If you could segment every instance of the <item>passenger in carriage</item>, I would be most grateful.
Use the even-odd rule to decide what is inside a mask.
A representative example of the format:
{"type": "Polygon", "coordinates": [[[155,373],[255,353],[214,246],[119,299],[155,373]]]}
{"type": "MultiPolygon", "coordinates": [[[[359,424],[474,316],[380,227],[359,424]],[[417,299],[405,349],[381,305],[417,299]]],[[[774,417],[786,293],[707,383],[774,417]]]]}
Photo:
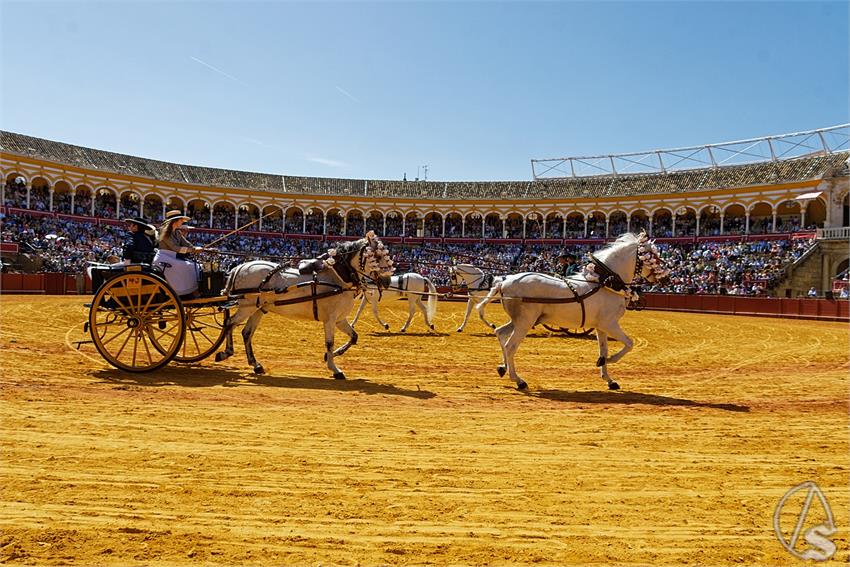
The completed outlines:
{"type": "Polygon", "coordinates": [[[191,218],[176,210],[167,211],[159,232],[158,250],[154,259],[153,264],[162,268],[167,281],[180,296],[192,294],[197,291],[200,274],[199,266],[190,256],[203,250],[203,248],[194,246],[183,233],[189,227],[184,223],[191,218]]]}
{"type": "Polygon", "coordinates": [[[571,253],[563,253],[558,258],[558,264],[555,269],[555,273],[563,277],[567,277],[575,275],[579,273],[579,270],[576,261],[576,256],[571,253]]]}
{"type": "Polygon", "coordinates": [[[153,261],[156,250],[156,228],[145,219],[141,217],[130,218],[124,219],[127,224],[130,235],[125,241],[122,253],[122,257],[125,262],[134,263],[144,263],[149,264],[153,261]]]}

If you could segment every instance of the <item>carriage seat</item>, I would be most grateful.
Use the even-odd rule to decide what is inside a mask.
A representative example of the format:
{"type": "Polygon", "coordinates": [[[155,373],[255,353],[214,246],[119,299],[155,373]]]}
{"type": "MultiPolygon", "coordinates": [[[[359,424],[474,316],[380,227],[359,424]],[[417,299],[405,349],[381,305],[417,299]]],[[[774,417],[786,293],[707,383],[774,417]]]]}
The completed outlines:
{"type": "Polygon", "coordinates": [[[118,263],[118,264],[92,266],[89,270],[89,274],[92,281],[92,286],[93,294],[95,294],[105,282],[117,275],[127,272],[140,272],[146,274],[152,274],[161,277],[163,276],[162,270],[157,267],[147,263],[131,264],[118,263]]]}

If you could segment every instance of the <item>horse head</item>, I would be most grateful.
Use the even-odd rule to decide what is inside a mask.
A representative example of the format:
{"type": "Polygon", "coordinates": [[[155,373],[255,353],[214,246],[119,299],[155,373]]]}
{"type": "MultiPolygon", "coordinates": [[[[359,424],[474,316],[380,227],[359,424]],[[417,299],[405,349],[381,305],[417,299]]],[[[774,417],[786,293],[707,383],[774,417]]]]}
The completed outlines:
{"type": "Polygon", "coordinates": [[[380,287],[394,272],[393,262],[387,249],[370,229],[365,237],[356,241],[344,243],[327,251],[328,259],[324,262],[331,266],[349,283],[357,285],[363,285],[366,279],[376,282],[380,287]],[[345,273],[350,274],[347,278],[345,273]]]}

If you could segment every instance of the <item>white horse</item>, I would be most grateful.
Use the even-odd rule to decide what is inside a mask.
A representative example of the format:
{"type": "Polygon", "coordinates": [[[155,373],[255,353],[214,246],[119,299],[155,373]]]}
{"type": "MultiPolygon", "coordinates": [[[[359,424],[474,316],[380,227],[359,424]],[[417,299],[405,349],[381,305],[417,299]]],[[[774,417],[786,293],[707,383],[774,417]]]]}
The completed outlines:
{"type": "Polygon", "coordinates": [[[565,279],[540,273],[523,273],[507,276],[503,282],[494,286],[487,298],[479,306],[496,297],[501,297],[503,307],[511,321],[495,330],[502,349],[504,362],[498,368],[499,375],[504,376],[506,370],[521,390],[527,388],[527,384],[517,373],[514,358],[520,344],[534,324],[542,323],[569,328],[595,327],[599,346],[599,357],[597,362],[602,378],[607,381],[609,389],[616,390],[620,386],[608,375],[607,364],[617,362],[633,348],[633,341],[624,332],[619,324],[633,293],[629,286],[635,277],[641,276],[651,283],[667,276],[667,271],[662,267],[656,246],[642,234],[625,233],[610,245],[591,256],[591,262],[580,276],[565,279]],[[624,344],[623,349],[608,358],[608,335],[624,344]]]}
{"type": "Polygon", "coordinates": [[[245,322],[242,332],[248,362],[257,374],[265,373],[263,366],[257,362],[253,352],[252,338],[264,314],[270,312],[291,318],[322,321],[325,333],[325,360],[335,379],[345,379],[343,372],[335,365],[334,356],[340,355],[357,342],[357,334],[346,319],[354,304],[355,293],[363,287],[366,278],[381,282],[393,273],[392,261],[382,243],[369,231],[364,239],[341,244],[318,259],[302,262],[299,271],[266,261],[253,261],[238,265],[228,273],[224,294],[240,296],[237,312],[227,321],[226,349],[216,354],[216,361],[222,361],[233,355],[233,327],[245,322]],[[333,351],[335,327],[347,334],[350,341],[333,351]]]}
{"type": "Polygon", "coordinates": [[[487,321],[484,313],[486,305],[496,297],[489,298],[488,294],[494,285],[502,281],[505,276],[494,276],[470,264],[457,264],[449,268],[452,288],[459,288],[465,284],[467,290],[468,300],[465,315],[462,324],[457,328],[457,332],[462,332],[468,321],[476,299],[487,298],[477,305],[477,311],[480,318],[490,329],[496,329],[496,325],[487,321]]]}
{"type": "Polygon", "coordinates": [[[399,331],[405,333],[414,316],[417,306],[421,311],[430,330],[434,330],[434,318],[437,307],[437,292],[436,287],[430,279],[417,273],[412,272],[390,278],[389,285],[380,290],[375,284],[369,284],[365,291],[359,307],[350,325],[355,326],[368,300],[370,304],[376,321],[388,331],[389,324],[381,320],[378,310],[378,302],[384,299],[408,298],[408,318],[399,331]],[[423,303],[423,295],[428,297],[423,303]]]}

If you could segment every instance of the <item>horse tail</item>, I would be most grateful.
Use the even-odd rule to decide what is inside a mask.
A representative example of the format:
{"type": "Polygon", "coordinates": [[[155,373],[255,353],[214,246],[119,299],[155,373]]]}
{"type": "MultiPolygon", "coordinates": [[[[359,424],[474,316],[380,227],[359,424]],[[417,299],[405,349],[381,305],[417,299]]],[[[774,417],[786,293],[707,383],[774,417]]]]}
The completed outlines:
{"type": "Polygon", "coordinates": [[[501,288],[502,282],[498,281],[490,290],[486,297],[480,302],[476,305],[476,309],[480,311],[489,303],[501,296],[501,288]]]}
{"type": "Polygon", "coordinates": [[[425,280],[429,293],[427,303],[426,311],[428,315],[429,324],[433,324],[437,309],[437,290],[435,285],[430,279],[426,277],[425,280]]]}

